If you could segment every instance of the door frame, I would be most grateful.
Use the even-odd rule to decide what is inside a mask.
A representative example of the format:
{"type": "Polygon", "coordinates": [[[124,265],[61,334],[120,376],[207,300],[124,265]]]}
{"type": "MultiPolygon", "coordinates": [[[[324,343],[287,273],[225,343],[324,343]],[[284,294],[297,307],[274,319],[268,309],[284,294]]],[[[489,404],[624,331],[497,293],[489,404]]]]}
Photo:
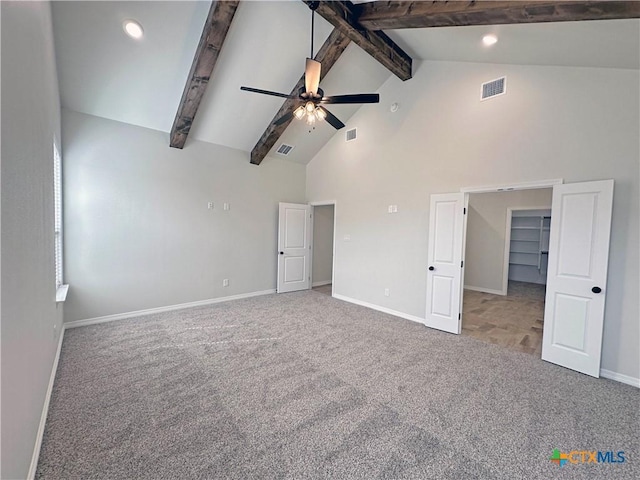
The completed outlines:
{"type": "Polygon", "coordinates": [[[311,280],[309,289],[313,289],[313,261],[315,250],[315,234],[314,230],[315,218],[315,207],[320,206],[333,206],[334,219],[333,220],[333,233],[332,256],[332,274],[331,283],[332,287],[331,296],[334,297],[335,281],[336,241],[337,211],[337,200],[327,200],[325,201],[318,201],[310,202],[312,216],[311,229],[311,253],[310,270],[311,280]]]}
{"type": "MultiPolygon", "coordinates": [[[[465,193],[465,205],[467,205],[467,215],[468,209],[469,194],[474,193],[495,193],[522,190],[552,188],[556,185],[564,184],[563,178],[551,179],[499,185],[486,186],[464,187],[460,188],[460,192],[465,193]]],[[[505,248],[505,264],[503,268],[503,289],[506,295],[508,284],[508,259],[509,252],[507,246],[510,242],[511,215],[509,213],[506,224],[507,230],[505,248]]],[[[465,261],[467,234],[466,227],[463,231],[463,261],[465,261]]],[[[461,296],[460,301],[462,320],[464,319],[463,303],[464,297],[464,283],[461,289],[461,296]]],[[[553,209],[551,215],[553,216],[553,209]]]]}

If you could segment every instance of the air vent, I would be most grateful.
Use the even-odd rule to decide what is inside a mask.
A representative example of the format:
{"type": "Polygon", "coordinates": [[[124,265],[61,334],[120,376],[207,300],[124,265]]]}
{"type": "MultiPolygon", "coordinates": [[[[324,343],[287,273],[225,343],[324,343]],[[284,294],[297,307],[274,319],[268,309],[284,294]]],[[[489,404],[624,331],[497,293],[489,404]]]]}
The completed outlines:
{"type": "Polygon", "coordinates": [[[281,155],[286,156],[291,152],[294,147],[294,146],[289,145],[282,143],[278,148],[276,152],[277,153],[281,155]]]}
{"type": "Polygon", "coordinates": [[[482,84],[481,96],[481,100],[484,100],[498,96],[506,93],[506,77],[502,77],[482,84]]]}
{"type": "Polygon", "coordinates": [[[355,128],[347,131],[346,132],[346,140],[347,142],[352,141],[356,139],[357,135],[356,129],[355,128]]]}

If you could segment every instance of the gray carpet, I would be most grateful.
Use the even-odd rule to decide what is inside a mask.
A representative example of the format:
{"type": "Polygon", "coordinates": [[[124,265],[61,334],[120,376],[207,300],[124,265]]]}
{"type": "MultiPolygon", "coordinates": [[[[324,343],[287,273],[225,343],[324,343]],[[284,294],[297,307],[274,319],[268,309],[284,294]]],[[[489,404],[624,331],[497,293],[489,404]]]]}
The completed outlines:
{"type": "Polygon", "coordinates": [[[544,362],[534,357],[466,337],[429,330],[422,325],[346,303],[313,291],[272,295],[69,330],[65,335],[36,478],[59,479],[205,479],[355,478],[420,479],[636,479],[639,474],[639,390],[613,381],[592,378],[544,362]],[[625,451],[626,463],[557,465],[548,460],[555,448],[567,453],[572,450],[625,451]]]}

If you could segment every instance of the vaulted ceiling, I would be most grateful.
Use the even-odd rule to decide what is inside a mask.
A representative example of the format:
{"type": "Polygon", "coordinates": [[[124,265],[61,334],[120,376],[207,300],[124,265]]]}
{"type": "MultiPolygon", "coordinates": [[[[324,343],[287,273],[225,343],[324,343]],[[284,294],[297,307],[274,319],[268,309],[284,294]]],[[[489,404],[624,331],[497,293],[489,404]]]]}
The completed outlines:
{"type": "MultiPolygon", "coordinates": [[[[53,5],[54,30],[62,104],[65,108],[170,133],[210,7],[210,2],[175,1],[106,2],[84,1],[55,1],[53,5]],[[137,42],[124,34],[122,24],[125,19],[136,19],[144,28],[144,38],[137,42]]],[[[289,93],[304,72],[304,61],[310,49],[310,11],[302,1],[244,1],[239,4],[189,133],[185,148],[195,139],[251,152],[283,103],[283,99],[241,91],[241,85],[289,93]]],[[[414,70],[421,60],[458,61],[640,69],[640,19],[507,25],[458,26],[385,30],[387,36],[414,59],[414,70]],[[484,47],[480,39],[487,33],[496,33],[500,41],[491,48],[484,47]]],[[[321,86],[328,95],[377,91],[393,74],[352,41],[322,81],[321,86]]],[[[303,122],[293,121],[278,139],[270,153],[282,143],[296,146],[287,159],[306,164],[334,134],[345,134],[322,122],[312,132],[303,122]]],[[[359,107],[372,112],[388,110],[390,101],[382,98],[379,105],[331,105],[331,111],[350,127],[349,120],[359,107]]],[[[316,14],[314,42],[316,53],[334,28],[321,16],[316,14]]],[[[441,22],[461,21],[444,12],[439,16],[441,22]]],[[[469,2],[436,2],[443,5],[469,2]]],[[[410,19],[405,11],[399,18],[410,19]]],[[[375,8],[369,15],[375,21],[375,8]]],[[[372,7],[356,5],[355,9],[372,7]]]]}

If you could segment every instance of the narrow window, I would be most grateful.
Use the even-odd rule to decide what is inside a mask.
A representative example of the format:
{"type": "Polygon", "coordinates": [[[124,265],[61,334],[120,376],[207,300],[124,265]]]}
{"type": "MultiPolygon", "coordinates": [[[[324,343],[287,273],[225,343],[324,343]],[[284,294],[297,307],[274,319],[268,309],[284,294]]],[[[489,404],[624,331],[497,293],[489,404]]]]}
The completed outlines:
{"type": "Polygon", "coordinates": [[[60,288],[63,284],[63,236],[62,193],[62,162],[60,152],[54,140],[53,150],[54,156],[54,236],[55,258],[55,273],[56,289],[60,288]]]}

